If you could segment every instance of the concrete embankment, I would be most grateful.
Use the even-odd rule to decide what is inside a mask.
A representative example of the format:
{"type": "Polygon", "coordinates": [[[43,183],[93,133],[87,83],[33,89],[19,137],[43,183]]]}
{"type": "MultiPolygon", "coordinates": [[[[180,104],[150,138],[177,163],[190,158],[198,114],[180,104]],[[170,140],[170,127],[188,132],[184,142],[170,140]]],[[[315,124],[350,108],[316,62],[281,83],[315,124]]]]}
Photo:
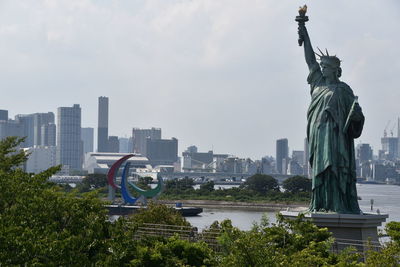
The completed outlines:
{"type": "Polygon", "coordinates": [[[239,209],[261,211],[283,211],[281,210],[299,211],[305,210],[308,208],[306,204],[302,203],[294,203],[290,204],[280,203],[269,203],[255,202],[257,203],[249,202],[237,202],[225,201],[203,200],[158,200],[159,204],[160,203],[171,205],[175,205],[175,203],[181,203],[185,206],[192,206],[204,208],[217,209],[239,209]]]}

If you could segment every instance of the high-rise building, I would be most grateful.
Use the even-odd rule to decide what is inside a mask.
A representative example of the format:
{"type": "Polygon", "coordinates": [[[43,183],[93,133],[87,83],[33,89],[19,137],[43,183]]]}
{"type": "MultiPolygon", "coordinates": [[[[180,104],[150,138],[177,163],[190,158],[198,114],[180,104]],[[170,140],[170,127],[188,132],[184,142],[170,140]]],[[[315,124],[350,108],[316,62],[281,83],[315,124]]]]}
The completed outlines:
{"type": "Polygon", "coordinates": [[[145,156],[147,156],[147,151],[146,153],[147,145],[147,139],[156,140],[162,139],[161,138],[161,128],[154,128],[154,127],[150,129],[145,129],[133,128],[132,132],[133,152],[145,156]]]}
{"type": "Polygon", "coordinates": [[[108,152],[108,130],[109,108],[109,101],[108,97],[100,96],[98,99],[98,134],[97,138],[98,140],[97,147],[97,151],[100,152],[108,152]]]}
{"type": "Polygon", "coordinates": [[[278,139],[276,142],[276,164],[277,172],[280,174],[285,174],[287,169],[288,159],[288,153],[289,149],[288,144],[288,139],[286,138],[282,139],[278,139]],[[285,163],[285,166],[282,165],[285,163]]]}
{"type": "Polygon", "coordinates": [[[358,144],[356,150],[356,157],[360,164],[366,162],[371,161],[373,158],[373,151],[370,145],[368,144],[358,144]]]}
{"type": "Polygon", "coordinates": [[[45,146],[55,146],[56,132],[54,121],[54,112],[49,112],[47,113],[21,114],[15,115],[15,121],[21,124],[22,129],[25,140],[22,144],[22,147],[45,146]],[[42,137],[42,133],[46,135],[45,137],[42,137]]]}
{"type": "Polygon", "coordinates": [[[295,161],[301,165],[303,165],[304,161],[304,151],[294,150],[292,152],[292,160],[295,161]]]}
{"type": "Polygon", "coordinates": [[[0,123],[0,140],[10,136],[24,137],[23,132],[22,124],[14,120],[1,120],[0,123]]]}
{"type": "Polygon", "coordinates": [[[25,138],[24,142],[20,145],[23,147],[33,147],[34,145],[34,118],[33,114],[19,114],[15,116],[15,121],[16,121],[21,124],[23,135],[25,138]]]}
{"type": "Polygon", "coordinates": [[[108,143],[108,152],[117,153],[119,153],[119,141],[118,136],[109,136],[108,143]]]}
{"type": "Polygon", "coordinates": [[[394,161],[398,156],[398,138],[396,137],[382,137],[381,139],[382,149],[384,152],[384,157],[387,161],[388,160],[394,161]]]}
{"type": "Polygon", "coordinates": [[[81,128],[81,139],[83,143],[83,153],[85,154],[89,152],[94,152],[94,129],[90,127],[84,127],[86,128],[81,128]]]}
{"type": "Polygon", "coordinates": [[[8,119],[8,110],[0,110],[0,121],[7,121],[8,119]]]}
{"type": "Polygon", "coordinates": [[[75,170],[80,170],[82,167],[82,153],[81,128],[81,109],[79,104],[74,104],[73,107],[59,107],[57,114],[57,125],[58,129],[57,134],[57,164],[67,165],[70,169],[75,170]]]}
{"type": "MultiPolygon", "coordinates": [[[[43,146],[49,145],[47,144],[41,143],[43,139],[45,141],[49,139],[47,138],[42,139],[42,128],[43,125],[54,124],[55,122],[54,114],[53,112],[49,112],[47,113],[36,113],[32,114],[34,123],[34,127],[33,131],[34,135],[34,145],[38,146],[42,145],[43,146]]],[[[55,130],[54,126],[50,126],[52,127],[50,131],[55,130]]],[[[46,130],[43,132],[46,133],[46,130]]],[[[53,140],[49,141],[52,142],[52,141],[53,140]]]]}
{"type": "Polygon", "coordinates": [[[41,140],[40,145],[43,146],[56,146],[56,125],[53,123],[49,123],[47,124],[43,124],[41,127],[41,140]]]}
{"type": "Polygon", "coordinates": [[[147,138],[146,147],[147,152],[146,156],[149,160],[152,166],[163,165],[173,165],[178,159],[178,141],[176,138],[168,139],[155,139],[147,138]]]}
{"type": "Polygon", "coordinates": [[[120,137],[119,140],[119,153],[132,153],[133,151],[132,137],[127,138],[125,137],[120,137]]]}

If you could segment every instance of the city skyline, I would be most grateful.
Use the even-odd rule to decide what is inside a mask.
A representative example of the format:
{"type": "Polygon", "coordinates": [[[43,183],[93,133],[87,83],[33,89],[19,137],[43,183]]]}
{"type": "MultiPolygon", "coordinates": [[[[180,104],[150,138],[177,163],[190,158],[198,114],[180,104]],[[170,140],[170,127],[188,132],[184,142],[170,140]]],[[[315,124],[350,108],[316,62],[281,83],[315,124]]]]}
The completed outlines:
{"type": "MultiPolygon", "coordinates": [[[[194,144],[202,151],[214,150],[219,153],[228,153],[243,157],[259,158],[275,154],[275,140],[288,137],[290,150],[301,150],[306,132],[306,112],[310,100],[302,49],[297,44],[297,25],[294,18],[301,3],[292,3],[244,1],[219,1],[187,2],[171,1],[121,2],[61,1],[57,2],[41,1],[35,2],[3,1],[0,22],[0,32],[2,67],[0,73],[0,86],[8,92],[0,101],[0,107],[9,111],[9,117],[40,112],[56,112],[57,107],[80,104],[82,111],[82,127],[97,128],[97,96],[104,95],[110,97],[109,136],[129,136],[133,127],[145,128],[160,127],[166,138],[175,137],[179,138],[179,155],[187,147],[194,144]]],[[[310,20],[308,24],[313,46],[327,49],[342,59],[343,77],[354,89],[366,117],[364,132],[356,143],[370,143],[375,153],[381,148],[380,139],[389,120],[392,127],[400,113],[397,103],[399,92],[393,78],[400,70],[400,65],[392,60],[400,57],[397,45],[400,37],[394,34],[400,25],[400,4],[396,1],[340,1],[330,2],[308,1],[310,20]]]]}

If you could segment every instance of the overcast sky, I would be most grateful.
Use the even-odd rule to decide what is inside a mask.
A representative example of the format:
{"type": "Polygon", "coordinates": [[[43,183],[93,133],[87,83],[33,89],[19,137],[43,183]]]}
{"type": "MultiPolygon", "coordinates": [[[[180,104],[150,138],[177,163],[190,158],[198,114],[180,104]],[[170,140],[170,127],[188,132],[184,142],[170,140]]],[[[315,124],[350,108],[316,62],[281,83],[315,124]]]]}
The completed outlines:
{"type": "MultiPolygon", "coordinates": [[[[288,138],[290,150],[302,150],[306,129],[306,113],[310,98],[303,49],[297,45],[297,23],[293,20],[304,1],[230,0],[161,0],[157,1],[65,0],[30,1],[2,0],[0,4],[0,109],[8,109],[11,117],[17,114],[55,111],[60,106],[71,106],[77,102],[82,108],[82,127],[97,127],[97,98],[102,95],[110,98],[109,135],[130,136],[132,127],[162,127],[164,138],[178,137],[180,152],[193,143],[202,151],[213,150],[217,153],[226,153],[256,159],[266,155],[275,155],[275,139],[288,138]]],[[[342,59],[343,81],[347,82],[358,96],[366,118],[363,135],[356,142],[371,143],[375,153],[381,148],[380,139],[389,120],[388,133],[394,127],[397,137],[397,118],[400,114],[400,48],[400,0],[354,0],[326,1],[306,1],[310,20],[307,24],[313,46],[325,48],[342,59]]]]}

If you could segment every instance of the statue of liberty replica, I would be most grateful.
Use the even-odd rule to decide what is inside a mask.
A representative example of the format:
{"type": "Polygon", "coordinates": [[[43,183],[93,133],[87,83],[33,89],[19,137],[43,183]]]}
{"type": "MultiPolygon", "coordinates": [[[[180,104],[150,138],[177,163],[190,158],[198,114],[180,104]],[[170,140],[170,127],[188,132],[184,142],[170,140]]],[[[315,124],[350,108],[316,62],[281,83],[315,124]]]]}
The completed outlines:
{"type": "Polygon", "coordinates": [[[308,19],[306,15],[307,5],[300,9],[296,20],[299,24],[298,32],[299,36],[299,45],[304,47],[305,60],[309,69],[309,74],[307,80],[310,86],[311,102],[307,114],[308,123],[307,128],[307,134],[309,150],[309,160],[312,170],[312,195],[309,210],[313,212],[326,212],[344,214],[362,214],[358,204],[356,185],[356,173],[354,143],[354,139],[360,136],[363,128],[364,117],[357,99],[349,85],[339,80],[341,73],[341,62],[338,57],[329,54],[327,50],[323,53],[320,49],[317,55],[314,51],[305,24],[308,19]],[[317,62],[316,54],[320,62],[317,62]]]}

